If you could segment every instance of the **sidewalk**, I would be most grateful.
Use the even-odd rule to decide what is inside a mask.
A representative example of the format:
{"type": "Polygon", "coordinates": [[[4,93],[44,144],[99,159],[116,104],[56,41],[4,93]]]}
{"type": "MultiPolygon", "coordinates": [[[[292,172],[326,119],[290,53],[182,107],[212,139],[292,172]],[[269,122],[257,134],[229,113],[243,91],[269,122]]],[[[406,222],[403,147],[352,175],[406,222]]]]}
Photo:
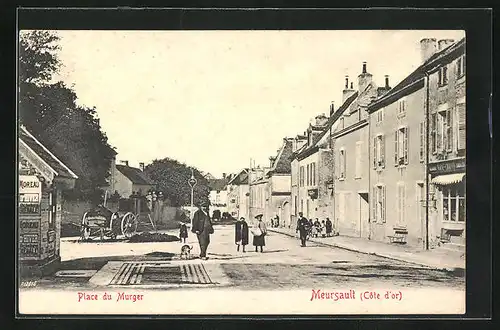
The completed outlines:
{"type": "MultiPolygon", "coordinates": [[[[361,253],[374,255],[395,260],[411,263],[442,270],[461,272],[465,272],[465,258],[461,252],[441,249],[423,250],[416,248],[403,245],[392,245],[387,243],[372,241],[362,238],[343,236],[336,236],[325,238],[310,238],[309,241],[322,245],[335,247],[361,253]]],[[[286,228],[268,228],[269,231],[293,237],[297,237],[295,230],[286,228]]]]}

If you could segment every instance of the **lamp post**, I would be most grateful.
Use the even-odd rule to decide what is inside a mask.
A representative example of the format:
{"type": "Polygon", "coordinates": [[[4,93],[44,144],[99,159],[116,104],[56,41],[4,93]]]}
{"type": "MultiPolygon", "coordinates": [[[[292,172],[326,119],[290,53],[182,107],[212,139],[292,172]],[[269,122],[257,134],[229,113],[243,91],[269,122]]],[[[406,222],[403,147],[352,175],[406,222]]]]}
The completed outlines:
{"type": "Polygon", "coordinates": [[[193,169],[191,169],[192,174],[189,180],[188,181],[189,186],[190,184],[191,190],[191,207],[190,211],[191,215],[191,222],[192,220],[192,214],[194,205],[194,187],[197,183],[197,181],[194,175],[193,169]]]}

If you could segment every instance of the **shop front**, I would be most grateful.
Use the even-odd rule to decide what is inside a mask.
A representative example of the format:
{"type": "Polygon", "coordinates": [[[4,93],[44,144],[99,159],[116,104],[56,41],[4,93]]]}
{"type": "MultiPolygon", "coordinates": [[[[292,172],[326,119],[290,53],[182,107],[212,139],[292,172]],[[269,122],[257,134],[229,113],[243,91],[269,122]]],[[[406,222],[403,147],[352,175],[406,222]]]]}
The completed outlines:
{"type": "Polygon", "coordinates": [[[465,158],[459,158],[450,160],[437,162],[429,164],[429,172],[431,177],[429,194],[430,204],[430,217],[433,222],[434,237],[441,243],[453,243],[459,245],[465,246],[466,222],[466,189],[465,158]]]}
{"type": "Polygon", "coordinates": [[[51,153],[22,126],[19,133],[19,153],[18,163],[19,167],[18,186],[18,251],[19,269],[21,277],[30,276],[40,276],[54,272],[58,268],[60,261],[60,237],[62,209],[61,205],[62,191],[66,189],[73,189],[77,176],[51,153]]]}

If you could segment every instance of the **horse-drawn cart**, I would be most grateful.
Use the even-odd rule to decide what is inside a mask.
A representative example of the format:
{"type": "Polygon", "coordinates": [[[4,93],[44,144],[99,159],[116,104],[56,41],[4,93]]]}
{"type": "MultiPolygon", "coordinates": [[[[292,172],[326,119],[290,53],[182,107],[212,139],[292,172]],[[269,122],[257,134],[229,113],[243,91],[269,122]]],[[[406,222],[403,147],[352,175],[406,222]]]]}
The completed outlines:
{"type": "Polygon", "coordinates": [[[113,212],[106,207],[106,197],[103,205],[100,205],[95,208],[84,213],[81,225],[81,240],[87,240],[98,237],[102,240],[106,237],[115,239],[119,236],[126,238],[132,237],[137,231],[140,222],[143,227],[149,227],[156,231],[156,227],[150,215],[150,210],[147,204],[147,200],[141,196],[131,196],[131,198],[125,199],[121,199],[119,203],[119,207],[117,212],[113,212]],[[148,221],[143,221],[145,217],[148,221]]]}

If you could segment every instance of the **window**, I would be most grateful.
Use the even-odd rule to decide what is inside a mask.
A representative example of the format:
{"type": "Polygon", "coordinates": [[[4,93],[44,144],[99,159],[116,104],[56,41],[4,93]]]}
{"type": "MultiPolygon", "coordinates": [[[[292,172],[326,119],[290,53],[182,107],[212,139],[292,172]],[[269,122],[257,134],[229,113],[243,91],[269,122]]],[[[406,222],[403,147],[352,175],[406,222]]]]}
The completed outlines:
{"type": "Polygon", "coordinates": [[[362,113],[361,109],[358,109],[358,121],[360,121],[362,117],[362,113]]]}
{"type": "Polygon", "coordinates": [[[394,158],[395,162],[395,166],[404,165],[408,165],[408,127],[404,127],[399,129],[395,133],[394,146],[395,144],[395,156],[394,158]]]}
{"type": "Polygon", "coordinates": [[[301,205],[300,210],[303,214],[304,208],[304,202],[302,198],[301,201],[301,205]]]}
{"type": "Polygon", "coordinates": [[[425,196],[424,183],[422,182],[417,182],[416,191],[417,212],[417,219],[420,221],[424,220],[425,212],[425,202],[426,204],[425,196]]]}
{"type": "Polygon", "coordinates": [[[306,167],[306,186],[309,186],[309,164],[307,164],[306,167]]]}
{"type": "Polygon", "coordinates": [[[438,74],[438,84],[439,86],[443,86],[447,84],[448,80],[448,76],[447,69],[448,69],[446,65],[445,65],[439,69],[438,74]]]}
{"type": "Polygon", "coordinates": [[[380,168],[384,168],[385,166],[385,136],[380,134],[375,137],[374,136],[373,145],[373,168],[375,169],[380,168]]]}
{"type": "Polygon", "coordinates": [[[316,168],[315,164],[317,163],[313,163],[311,164],[312,166],[312,185],[315,186],[316,184],[316,168]]]}
{"type": "Polygon", "coordinates": [[[466,222],[465,205],[465,192],[463,184],[458,184],[443,188],[442,193],[442,203],[443,207],[442,212],[442,217],[443,221],[462,222],[466,222]]]}
{"type": "Polygon", "coordinates": [[[379,123],[383,122],[384,118],[384,108],[382,108],[377,111],[377,117],[376,122],[379,123]]]}
{"type": "Polygon", "coordinates": [[[445,151],[451,151],[453,146],[453,142],[452,119],[451,113],[449,109],[445,110],[437,113],[435,121],[434,129],[435,131],[435,146],[433,146],[434,151],[439,153],[445,151]]]}
{"type": "Polygon", "coordinates": [[[462,57],[459,57],[456,63],[457,71],[457,78],[461,78],[464,74],[465,76],[465,56],[460,56],[462,57]]]}
{"type": "Polygon", "coordinates": [[[455,109],[455,114],[456,122],[455,127],[457,139],[457,150],[464,150],[466,147],[466,112],[465,103],[460,103],[462,104],[457,104],[457,105],[455,109]]]}
{"type": "Polygon", "coordinates": [[[356,144],[356,151],[355,158],[356,156],[355,163],[355,178],[361,178],[362,174],[361,162],[362,152],[362,141],[358,141],[356,144]]]}
{"type": "Polygon", "coordinates": [[[341,117],[339,120],[339,130],[345,129],[344,128],[344,117],[341,117]]]}
{"type": "Polygon", "coordinates": [[[398,101],[398,117],[404,116],[406,112],[407,104],[406,99],[402,99],[398,101]]]}
{"type": "Polygon", "coordinates": [[[372,199],[373,199],[372,207],[372,211],[373,217],[374,222],[386,222],[385,217],[385,200],[386,190],[385,186],[379,185],[377,185],[373,187],[372,199]]]}
{"type": "Polygon", "coordinates": [[[297,215],[299,214],[297,214],[298,212],[298,197],[296,196],[294,196],[294,212],[295,210],[294,214],[297,215]]]}
{"type": "Polygon", "coordinates": [[[425,123],[423,122],[422,121],[419,125],[420,142],[419,157],[420,162],[424,162],[425,160],[425,123]]]}
{"type": "Polygon", "coordinates": [[[405,209],[406,211],[405,204],[405,200],[406,196],[405,186],[403,182],[399,182],[397,185],[398,190],[397,193],[397,199],[398,219],[398,224],[401,225],[405,225],[405,209]]]}
{"type": "Polygon", "coordinates": [[[302,188],[304,185],[304,166],[300,166],[299,173],[299,183],[302,188]]]}
{"type": "Polygon", "coordinates": [[[346,154],[345,149],[341,149],[339,155],[339,179],[344,179],[346,176],[346,154]]]}

